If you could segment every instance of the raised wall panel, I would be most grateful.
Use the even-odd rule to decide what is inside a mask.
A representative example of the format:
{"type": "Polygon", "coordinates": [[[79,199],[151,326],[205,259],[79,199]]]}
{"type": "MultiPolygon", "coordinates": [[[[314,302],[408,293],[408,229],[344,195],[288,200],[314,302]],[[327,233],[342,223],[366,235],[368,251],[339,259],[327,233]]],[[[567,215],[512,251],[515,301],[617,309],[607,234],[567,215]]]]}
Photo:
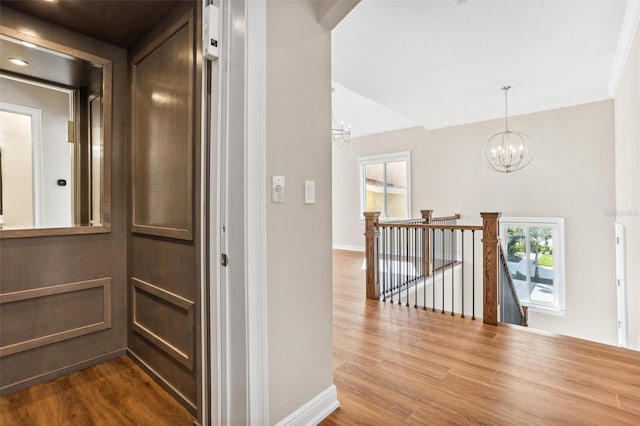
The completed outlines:
{"type": "Polygon", "coordinates": [[[150,283],[145,282],[136,278],[131,278],[132,293],[130,302],[132,306],[132,326],[133,330],[190,370],[194,368],[194,302],[162,289],[150,283]]]}
{"type": "Polygon", "coordinates": [[[130,53],[131,97],[131,233],[129,237],[128,268],[129,284],[129,314],[128,351],[136,361],[162,386],[195,415],[200,416],[201,394],[200,319],[200,222],[198,213],[201,205],[200,188],[201,69],[200,36],[200,4],[196,2],[181,2],[179,6],[137,43],[130,53]]]}
{"type": "Polygon", "coordinates": [[[0,294],[0,356],[6,356],[111,328],[111,278],[99,279],[0,294]]]}
{"type": "MultiPolygon", "coordinates": [[[[26,231],[14,238],[0,239],[0,294],[38,291],[53,285],[63,285],[110,277],[110,294],[106,296],[100,287],[92,287],[84,290],[0,305],[0,314],[14,319],[1,319],[0,328],[5,335],[3,345],[19,343],[21,350],[28,346],[20,342],[49,336],[61,332],[66,334],[48,338],[57,340],[54,344],[41,339],[29,344],[36,346],[26,350],[3,352],[0,359],[0,395],[46,381],[122,354],[127,345],[127,216],[127,173],[125,147],[127,115],[129,102],[128,89],[127,54],[125,50],[7,8],[0,4],[0,26],[15,33],[27,27],[39,35],[39,39],[112,61],[104,70],[110,75],[105,83],[105,91],[113,89],[112,101],[105,108],[111,115],[111,125],[105,128],[105,140],[110,139],[112,144],[104,148],[112,153],[104,163],[105,191],[111,194],[111,214],[103,219],[111,224],[110,230],[98,227],[100,233],[76,235],[56,235],[56,230],[42,231],[54,235],[36,236],[26,231]],[[50,313],[54,311],[58,302],[68,306],[73,298],[86,299],[91,306],[95,306],[95,312],[87,312],[87,303],[81,301],[58,315],[43,314],[36,318],[26,318],[26,312],[16,319],[15,306],[39,306],[50,313]],[[109,318],[102,318],[105,324],[93,326],[103,312],[110,313],[111,326],[106,328],[109,318]],[[110,309],[105,310],[98,300],[104,298],[112,304],[110,309]],[[26,330],[22,338],[13,327],[19,323],[26,330]],[[27,322],[41,328],[28,331],[27,322]],[[81,334],[77,328],[90,333],[81,334]]],[[[71,232],[86,232],[87,228],[76,227],[64,229],[71,232]]]]}
{"type": "Polygon", "coordinates": [[[132,227],[134,232],[190,240],[192,236],[193,206],[193,109],[194,105],[193,88],[194,61],[192,20],[188,20],[135,57],[132,66],[133,92],[132,108],[133,178],[133,220],[132,227]]]}

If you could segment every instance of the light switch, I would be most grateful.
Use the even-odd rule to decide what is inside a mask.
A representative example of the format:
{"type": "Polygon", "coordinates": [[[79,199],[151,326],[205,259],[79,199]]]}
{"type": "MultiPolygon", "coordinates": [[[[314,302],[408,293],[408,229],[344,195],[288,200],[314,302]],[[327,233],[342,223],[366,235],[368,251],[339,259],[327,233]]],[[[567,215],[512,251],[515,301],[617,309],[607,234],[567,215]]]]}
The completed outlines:
{"type": "Polygon", "coordinates": [[[272,178],[272,203],[284,203],[285,181],[285,177],[281,176],[274,175],[272,178]]]}
{"type": "Polygon", "coordinates": [[[314,204],[315,202],[315,181],[311,180],[305,180],[304,184],[305,194],[305,204],[314,204]]]}

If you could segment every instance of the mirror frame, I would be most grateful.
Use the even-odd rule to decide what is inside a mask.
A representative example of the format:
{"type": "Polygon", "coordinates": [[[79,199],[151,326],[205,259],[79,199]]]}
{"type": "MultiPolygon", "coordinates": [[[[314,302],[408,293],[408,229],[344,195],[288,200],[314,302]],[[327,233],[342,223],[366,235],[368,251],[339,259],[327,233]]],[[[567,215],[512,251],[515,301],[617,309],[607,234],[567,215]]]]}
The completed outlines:
{"type": "Polygon", "coordinates": [[[17,30],[2,23],[0,27],[0,34],[21,41],[32,43],[38,46],[52,50],[94,63],[102,66],[103,104],[103,142],[101,212],[101,224],[96,226],[86,225],[79,225],[70,227],[46,228],[0,229],[0,239],[51,236],[111,233],[111,164],[113,121],[113,64],[111,60],[50,40],[46,38],[28,34],[17,30]]]}

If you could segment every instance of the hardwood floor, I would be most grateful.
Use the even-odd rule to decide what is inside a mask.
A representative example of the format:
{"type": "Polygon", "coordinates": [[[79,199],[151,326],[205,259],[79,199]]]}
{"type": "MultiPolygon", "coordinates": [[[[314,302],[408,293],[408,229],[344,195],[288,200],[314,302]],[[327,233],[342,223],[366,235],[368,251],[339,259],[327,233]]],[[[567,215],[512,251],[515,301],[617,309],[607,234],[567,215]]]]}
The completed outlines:
{"type": "Polygon", "coordinates": [[[162,425],[185,426],[193,424],[194,418],[177,402],[162,389],[144,372],[126,356],[113,360],[0,398],[0,425],[14,426],[103,425],[138,425],[158,426],[162,425]]]}
{"type": "Polygon", "coordinates": [[[334,251],[334,375],[341,407],[324,421],[323,425],[461,424],[540,425],[573,424],[627,424],[640,425],[640,353],[585,341],[506,325],[495,327],[466,319],[366,299],[362,253],[334,251]]]}

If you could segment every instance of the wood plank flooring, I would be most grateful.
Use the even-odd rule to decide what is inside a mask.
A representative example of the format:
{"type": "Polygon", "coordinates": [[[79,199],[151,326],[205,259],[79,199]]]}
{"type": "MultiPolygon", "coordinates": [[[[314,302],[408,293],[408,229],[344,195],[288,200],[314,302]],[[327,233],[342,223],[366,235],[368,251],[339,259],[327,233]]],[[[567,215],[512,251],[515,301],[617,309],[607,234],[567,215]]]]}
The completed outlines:
{"type": "Polygon", "coordinates": [[[577,424],[582,425],[640,425],[640,353],[576,339],[506,325],[495,327],[466,319],[366,299],[362,253],[334,251],[334,375],[341,407],[324,421],[323,425],[464,424],[539,425],[577,424]]]}
{"type": "Polygon", "coordinates": [[[194,419],[190,413],[169,395],[144,372],[127,357],[122,357],[75,373],[10,394],[0,398],[0,425],[15,426],[107,425],[192,426],[194,419]]]}

